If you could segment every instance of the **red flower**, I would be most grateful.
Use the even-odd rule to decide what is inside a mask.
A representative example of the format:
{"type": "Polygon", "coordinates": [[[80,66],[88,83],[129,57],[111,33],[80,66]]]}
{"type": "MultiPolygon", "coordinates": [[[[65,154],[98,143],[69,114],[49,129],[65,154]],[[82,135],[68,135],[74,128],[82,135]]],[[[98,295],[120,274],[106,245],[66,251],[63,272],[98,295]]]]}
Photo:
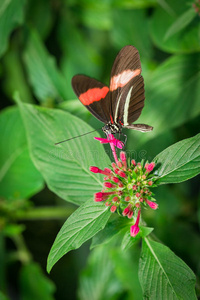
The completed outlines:
{"type": "Polygon", "coordinates": [[[131,236],[135,237],[138,233],[140,229],[139,228],[138,223],[139,225],[141,211],[140,209],[138,212],[137,218],[135,224],[131,226],[130,231],[131,236]]]}
{"type": "Polygon", "coordinates": [[[137,213],[137,218],[135,224],[131,226],[130,231],[131,236],[136,236],[139,231],[139,224],[142,206],[146,207],[146,203],[151,208],[155,210],[158,206],[152,197],[152,193],[149,188],[155,187],[155,176],[151,173],[155,166],[154,162],[144,164],[142,161],[137,163],[133,159],[130,164],[127,160],[126,153],[121,151],[119,161],[116,153],[115,148],[119,141],[115,139],[113,135],[109,134],[107,139],[98,139],[101,143],[106,141],[110,144],[115,161],[111,164],[111,168],[105,168],[102,170],[95,166],[90,167],[90,171],[105,175],[102,191],[95,194],[95,201],[101,201],[105,202],[105,205],[109,207],[112,213],[117,212],[121,216],[133,219],[137,213]]]}

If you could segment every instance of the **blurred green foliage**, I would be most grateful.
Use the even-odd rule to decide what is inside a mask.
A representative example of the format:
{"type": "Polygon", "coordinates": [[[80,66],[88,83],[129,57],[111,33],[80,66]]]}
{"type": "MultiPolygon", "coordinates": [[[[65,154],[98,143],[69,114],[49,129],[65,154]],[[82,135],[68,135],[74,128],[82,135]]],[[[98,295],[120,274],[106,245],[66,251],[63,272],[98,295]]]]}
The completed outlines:
{"type": "MultiPolygon", "coordinates": [[[[78,73],[86,74],[108,84],[112,65],[116,55],[121,48],[128,44],[134,45],[139,51],[141,59],[146,93],[145,107],[139,121],[154,126],[154,132],[147,134],[136,132],[124,131],[128,136],[127,151],[138,161],[144,158],[150,160],[167,147],[183,139],[191,137],[199,133],[200,116],[200,18],[200,7],[198,1],[168,0],[104,0],[100,1],[90,0],[2,0],[0,6],[0,73],[1,97],[0,134],[1,138],[0,157],[0,299],[92,299],[142,299],[137,273],[140,245],[126,252],[120,252],[113,241],[113,248],[106,245],[93,250],[87,267],[85,267],[88,253],[88,245],[68,254],[54,268],[50,275],[45,274],[47,256],[54,239],[64,220],[75,207],[65,201],[82,193],[70,195],[62,193],[63,185],[59,188],[52,170],[52,177],[50,183],[45,178],[46,165],[40,165],[32,158],[37,151],[37,147],[31,152],[31,139],[27,140],[24,123],[13,99],[16,91],[23,102],[37,104],[41,112],[43,107],[56,109],[60,108],[76,116],[95,128],[99,128],[102,124],[93,117],[76,98],[71,87],[71,77],[78,73]],[[51,209],[51,213],[45,215],[40,208],[51,209]],[[48,185],[53,192],[46,187],[44,183],[48,185]],[[33,213],[37,207],[37,214],[33,213]],[[55,206],[61,209],[56,211],[55,206]]],[[[199,293],[200,259],[200,238],[199,234],[200,204],[199,176],[186,182],[175,185],[159,186],[155,196],[159,204],[159,211],[146,211],[145,220],[150,227],[154,227],[156,236],[186,262],[197,276],[197,294],[199,293]]],[[[65,132],[75,136],[77,131],[87,129],[78,119],[76,124],[65,123],[64,119],[56,121],[63,126],[63,132],[53,132],[46,128],[47,135],[52,137],[52,143],[58,141],[56,135],[65,137],[65,132]]],[[[36,132],[45,123],[36,113],[33,117],[35,124],[34,128],[29,128],[41,149],[45,144],[45,137],[36,132]]],[[[81,148],[83,141],[74,140],[74,144],[81,148]]],[[[61,170],[66,168],[70,177],[69,165],[60,165],[61,170]]],[[[67,181],[69,177],[63,179],[62,185],[67,181]]],[[[81,203],[81,198],[77,198],[76,203],[81,203]]]]}

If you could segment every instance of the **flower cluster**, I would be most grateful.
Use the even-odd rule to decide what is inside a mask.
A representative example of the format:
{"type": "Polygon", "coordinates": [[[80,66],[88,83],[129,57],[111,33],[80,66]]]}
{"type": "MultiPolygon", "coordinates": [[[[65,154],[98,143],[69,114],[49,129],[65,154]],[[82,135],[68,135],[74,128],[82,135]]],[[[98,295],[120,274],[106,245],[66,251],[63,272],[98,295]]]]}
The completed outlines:
{"type": "Polygon", "coordinates": [[[200,0],[197,0],[192,4],[195,11],[197,13],[200,15],[200,0]]]}
{"type": "Polygon", "coordinates": [[[141,210],[141,206],[148,206],[156,210],[158,206],[153,197],[153,194],[150,190],[150,188],[155,187],[155,176],[151,173],[155,166],[155,162],[148,163],[140,162],[136,163],[133,159],[129,164],[127,161],[125,152],[121,151],[120,156],[120,160],[117,160],[116,163],[112,163],[112,168],[106,168],[103,170],[93,166],[89,168],[91,172],[103,174],[105,176],[102,191],[95,194],[95,202],[104,201],[106,206],[110,206],[111,213],[117,211],[119,215],[126,217],[130,219],[135,218],[135,224],[131,226],[130,231],[131,236],[136,236],[139,231],[139,225],[141,210]]]}

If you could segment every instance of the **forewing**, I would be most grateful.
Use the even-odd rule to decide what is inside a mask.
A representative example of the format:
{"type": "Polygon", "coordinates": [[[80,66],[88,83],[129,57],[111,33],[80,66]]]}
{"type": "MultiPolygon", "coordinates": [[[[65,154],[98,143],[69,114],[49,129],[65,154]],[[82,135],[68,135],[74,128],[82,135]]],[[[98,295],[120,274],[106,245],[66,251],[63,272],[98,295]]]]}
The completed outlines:
{"type": "Polygon", "coordinates": [[[109,108],[110,94],[109,89],[107,86],[93,78],[83,75],[75,75],[72,79],[72,86],[75,93],[84,106],[93,114],[96,118],[105,123],[107,123],[110,117],[109,114],[109,108]]]}
{"type": "Polygon", "coordinates": [[[141,75],[141,64],[139,54],[137,49],[133,46],[125,46],[119,53],[116,58],[111,72],[110,88],[111,94],[110,110],[115,122],[120,122],[126,125],[130,124],[136,120],[141,113],[144,103],[145,96],[144,95],[144,83],[143,78],[141,75]]]}

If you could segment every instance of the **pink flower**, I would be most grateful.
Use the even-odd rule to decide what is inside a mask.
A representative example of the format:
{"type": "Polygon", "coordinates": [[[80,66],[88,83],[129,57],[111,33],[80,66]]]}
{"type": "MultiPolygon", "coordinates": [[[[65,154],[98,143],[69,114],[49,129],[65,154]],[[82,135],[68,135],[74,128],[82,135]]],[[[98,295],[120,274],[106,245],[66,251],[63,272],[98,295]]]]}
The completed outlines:
{"type": "Polygon", "coordinates": [[[96,173],[105,174],[103,175],[110,176],[111,174],[111,170],[110,170],[107,168],[104,169],[106,170],[102,170],[95,166],[92,166],[89,168],[91,172],[96,173]]]}
{"type": "Polygon", "coordinates": [[[157,178],[149,174],[154,168],[155,164],[154,162],[143,165],[143,163],[132,161],[127,160],[125,152],[122,151],[120,154],[120,159],[118,159],[113,142],[114,139],[111,134],[109,134],[107,140],[111,141],[110,145],[116,162],[111,163],[111,168],[105,168],[102,170],[97,167],[91,166],[90,169],[93,173],[99,173],[104,175],[104,181],[102,191],[95,194],[95,202],[104,202],[109,208],[112,213],[116,212],[120,215],[129,219],[136,218],[135,224],[130,227],[130,234],[134,237],[138,234],[139,230],[139,224],[142,206],[146,207],[147,205],[154,210],[158,208],[158,205],[154,202],[154,198],[152,196],[151,188],[156,186],[156,182],[157,178]]]}
{"type": "Polygon", "coordinates": [[[113,205],[114,206],[111,206],[110,210],[113,214],[116,210],[117,208],[117,206],[113,205]]]}
{"type": "Polygon", "coordinates": [[[94,139],[101,141],[99,142],[103,144],[108,143],[112,144],[118,148],[121,149],[124,147],[123,141],[122,143],[119,139],[118,141],[113,135],[106,138],[102,138],[94,137],[94,139]]]}
{"type": "Polygon", "coordinates": [[[147,163],[145,164],[145,168],[147,172],[151,172],[154,168],[155,167],[155,163],[153,162],[149,164],[147,163]]]}
{"type": "Polygon", "coordinates": [[[140,230],[138,225],[139,223],[141,210],[139,210],[138,213],[137,218],[135,224],[131,226],[130,231],[131,236],[135,237],[138,233],[139,231],[140,230]]]}
{"type": "Polygon", "coordinates": [[[158,204],[152,201],[148,200],[146,200],[146,202],[152,209],[156,210],[158,208],[158,204]]]}

